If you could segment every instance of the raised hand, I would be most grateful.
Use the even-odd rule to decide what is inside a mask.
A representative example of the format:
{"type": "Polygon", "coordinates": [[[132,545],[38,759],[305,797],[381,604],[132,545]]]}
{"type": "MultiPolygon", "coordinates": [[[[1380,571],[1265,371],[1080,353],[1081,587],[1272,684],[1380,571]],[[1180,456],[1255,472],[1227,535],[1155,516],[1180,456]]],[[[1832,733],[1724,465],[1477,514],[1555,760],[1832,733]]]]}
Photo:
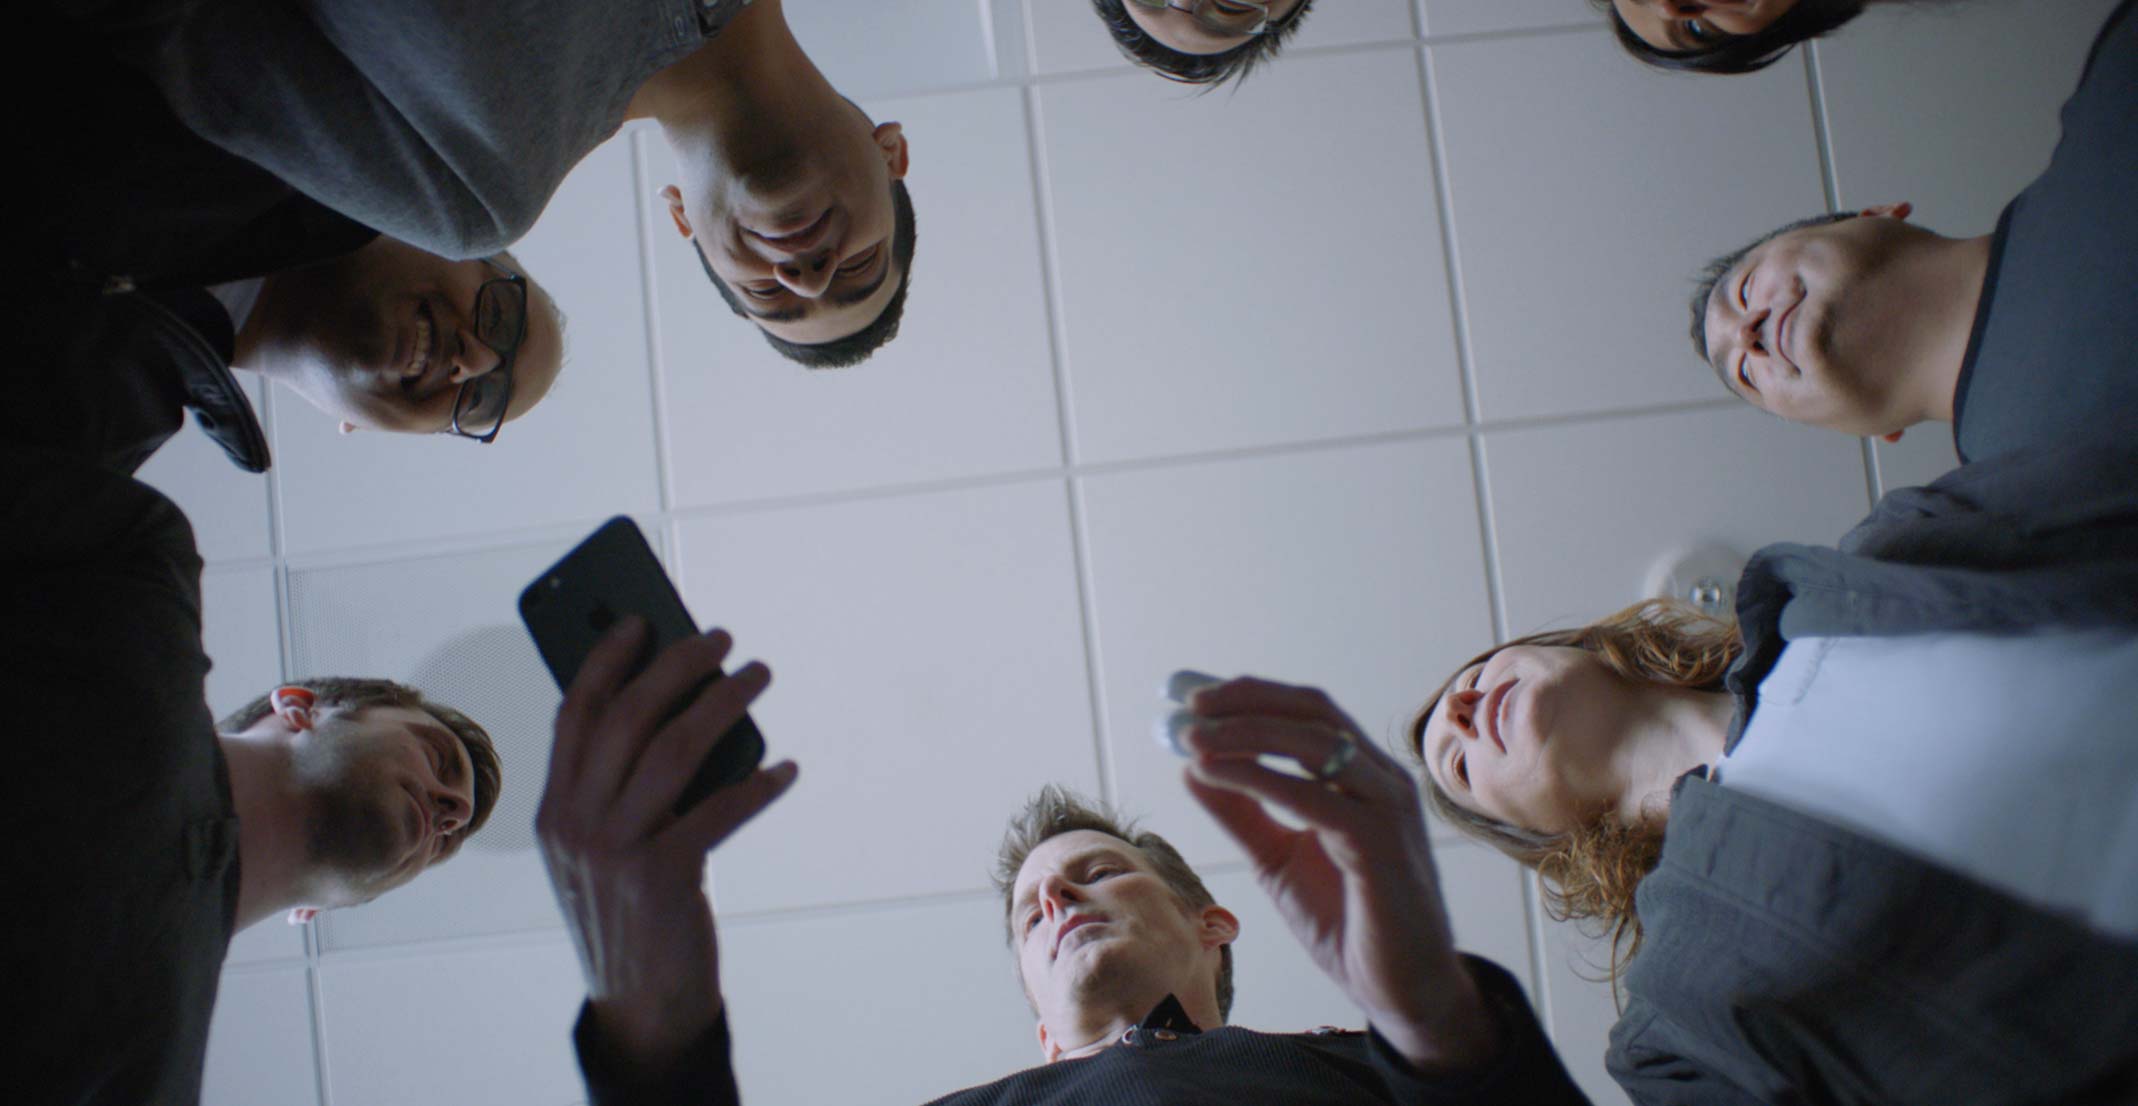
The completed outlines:
{"type": "Polygon", "coordinates": [[[679,1055],[711,1025],[721,1009],[716,938],[709,903],[702,890],[704,855],[782,794],[797,776],[796,765],[784,761],[714,793],[678,817],[671,808],[705,755],[770,682],[769,668],[755,662],[706,687],[691,706],[664,723],[674,705],[718,670],[733,642],[720,631],[672,645],[628,684],[624,678],[647,635],[645,624],[634,618],[620,623],[589,656],[559,708],[546,788],[535,822],[542,855],[582,965],[594,1022],[618,1061],[657,1069],[679,1055]]]}
{"type": "Polygon", "coordinates": [[[1458,1070],[1489,1061],[1496,1041],[1491,1018],[1455,952],[1415,782],[1393,758],[1360,735],[1357,725],[1318,689],[1244,678],[1198,689],[1188,698],[1193,720],[1181,736],[1192,759],[1184,774],[1189,791],[1248,853],[1260,883],[1318,966],[1340,985],[1388,1042],[1421,1070],[1458,1070]],[[1312,777],[1301,778],[1258,762],[1265,755],[1291,759],[1312,777]],[[1291,815],[1306,828],[1294,830],[1273,819],[1264,804],[1291,815]]]}

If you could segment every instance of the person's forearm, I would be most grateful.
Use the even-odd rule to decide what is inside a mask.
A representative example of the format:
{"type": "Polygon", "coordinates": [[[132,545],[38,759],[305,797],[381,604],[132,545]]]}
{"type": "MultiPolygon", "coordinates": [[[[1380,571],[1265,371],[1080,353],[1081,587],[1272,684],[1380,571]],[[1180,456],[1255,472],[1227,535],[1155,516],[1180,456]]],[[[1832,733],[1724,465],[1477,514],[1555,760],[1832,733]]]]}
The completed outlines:
{"type": "Polygon", "coordinates": [[[1418,1008],[1403,1017],[1374,1022],[1374,1028],[1416,1070],[1427,1075],[1472,1071],[1488,1065],[1500,1054],[1500,1035],[1493,1011],[1462,961],[1452,955],[1420,1000],[1418,1008]]]}
{"type": "Polygon", "coordinates": [[[716,1013],[679,1047],[664,1043],[654,1052],[644,1051],[649,1042],[644,1039],[631,1040],[629,1029],[621,1039],[596,1004],[590,1001],[583,1009],[573,1037],[591,1106],[739,1106],[739,1092],[733,1077],[728,1033],[724,1013],[716,1013]]]}

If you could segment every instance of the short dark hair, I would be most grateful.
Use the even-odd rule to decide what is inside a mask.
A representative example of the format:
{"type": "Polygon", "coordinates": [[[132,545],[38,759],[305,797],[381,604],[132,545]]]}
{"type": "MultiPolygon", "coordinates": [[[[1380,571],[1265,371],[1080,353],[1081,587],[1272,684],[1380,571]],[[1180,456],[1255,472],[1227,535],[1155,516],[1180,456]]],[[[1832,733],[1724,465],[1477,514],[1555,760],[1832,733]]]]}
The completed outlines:
{"type": "Polygon", "coordinates": [[[1747,35],[1725,35],[1712,44],[1694,51],[1674,51],[1656,47],[1635,34],[1619,15],[1611,0],[1591,0],[1592,4],[1608,14],[1615,35],[1624,50],[1646,64],[1664,70],[1725,75],[1747,74],[1761,70],[1783,57],[1798,43],[1819,37],[1851,21],[1863,12],[1868,0],[1801,0],[1763,29],[1747,35]]]}
{"type": "MultiPolygon", "coordinates": [[[[376,706],[408,708],[433,715],[456,736],[468,753],[473,767],[473,809],[461,837],[471,836],[483,826],[496,804],[502,781],[501,762],[488,731],[460,711],[431,700],[415,688],[380,678],[317,677],[290,681],[278,686],[305,688],[313,693],[317,708],[337,707],[350,711],[376,706]]],[[[218,722],[218,732],[237,733],[247,729],[274,711],[269,691],[218,722]]]]}
{"type": "Polygon", "coordinates": [[[1314,0],[1302,0],[1294,11],[1239,46],[1214,54],[1194,54],[1175,50],[1153,39],[1127,12],[1124,0],[1092,0],[1095,11],[1122,54],[1134,63],[1176,82],[1214,87],[1230,80],[1241,80],[1266,59],[1274,58],[1303,22],[1314,0]]]}
{"type": "Polygon", "coordinates": [[[1858,217],[1857,211],[1817,215],[1792,222],[1762,235],[1735,251],[1712,260],[1696,275],[1694,291],[1690,300],[1690,335],[1695,353],[1703,363],[1709,362],[1705,321],[1706,309],[1716,284],[1748,254],[1771,240],[1794,231],[1837,223],[1858,217]]]}
{"type": "MultiPolygon", "coordinates": [[[[847,336],[824,343],[810,344],[791,342],[759,328],[767,344],[785,358],[811,369],[851,367],[864,361],[897,335],[911,282],[915,237],[915,218],[910,195],[903,180],[894,180],[891,185],[894,216],[892,259],[900,273],[899,284],[879,316],[867,326],[847,336]]],[[[738,297],[713,269],[701,248],[693,240],[692,247],[714,285],[735,315],[749,317],[738,297]]]]}
{"type": "MultiPolygon", "coordinates": [[[[1216,904],[1213,896],[1178,851],[1158,834],[1139,830],[1134,821],[1126,821],[1108,807],[1090,802],[1066,788],[1050,784],[1031,798],[1020,813],[1012,819],[999,847],[992,879],[1003,899],[1006,940],[1014,942],[1014,927],[1010,922],[1016,879],[1031,851],[1050,838],[1081,830],[1094,831],[1120,840],[1140,851],[1149,861],[1153,872],[1163,880],[1185,907],[1196,911],[1216,904]]],[[[1228,944],[1220,947],[1220,967],[1215,981],[1220,1017],[1228,1017],[1234,998],[1232,947],[1228,944]]]]}

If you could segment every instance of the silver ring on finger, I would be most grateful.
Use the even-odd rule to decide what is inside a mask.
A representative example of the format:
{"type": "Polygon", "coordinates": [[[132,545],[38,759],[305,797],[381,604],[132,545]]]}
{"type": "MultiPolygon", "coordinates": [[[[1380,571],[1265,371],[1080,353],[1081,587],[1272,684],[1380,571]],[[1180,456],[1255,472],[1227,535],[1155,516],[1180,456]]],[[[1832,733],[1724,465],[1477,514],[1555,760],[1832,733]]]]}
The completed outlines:
{"type": "Polygon", "coordinates": [[[1347,732],[1338,732],[1337,743],[1313,774],[1316,779],[1325,783],[1331,782],[1349,766],[1359,753],[1356,739],[1347,732]]]}

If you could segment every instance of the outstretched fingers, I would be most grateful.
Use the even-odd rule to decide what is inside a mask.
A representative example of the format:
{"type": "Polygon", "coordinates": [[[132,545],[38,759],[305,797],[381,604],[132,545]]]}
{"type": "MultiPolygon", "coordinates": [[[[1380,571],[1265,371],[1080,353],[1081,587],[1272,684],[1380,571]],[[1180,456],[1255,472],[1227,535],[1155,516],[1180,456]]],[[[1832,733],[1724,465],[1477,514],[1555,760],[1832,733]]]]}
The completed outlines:
{"type": "Polygon", "coordinates": [[[675,847],[701,855],[717,847],[741,827],[786,793],[798,777],[799,769],[794,761],[782,761],[714,792],[683,815],[664,833],[673,839],[675,847]]]}
{"type": "Polygon", "coordinates": [[[666,718],[702,683],[719,675],[721,665],[732,645],[732,637],[717,629],[705,635],[680,640],[665,648],[642,673],[617,692],[597,723],[602,732],[585,756],[582,784],[590,798],[607,805],[628,786],[636,764],[660,731],[666,718]]]}
{"type": "Polygon", "coordinates": [[[754,661],[704,688],[690,706],[665,724],[637,760],[615,803],[614,816],[640,826],[659,825],[715,746],[744,717],[750,706],[770,685],[771,673],[766,665],[754,661]]]}

